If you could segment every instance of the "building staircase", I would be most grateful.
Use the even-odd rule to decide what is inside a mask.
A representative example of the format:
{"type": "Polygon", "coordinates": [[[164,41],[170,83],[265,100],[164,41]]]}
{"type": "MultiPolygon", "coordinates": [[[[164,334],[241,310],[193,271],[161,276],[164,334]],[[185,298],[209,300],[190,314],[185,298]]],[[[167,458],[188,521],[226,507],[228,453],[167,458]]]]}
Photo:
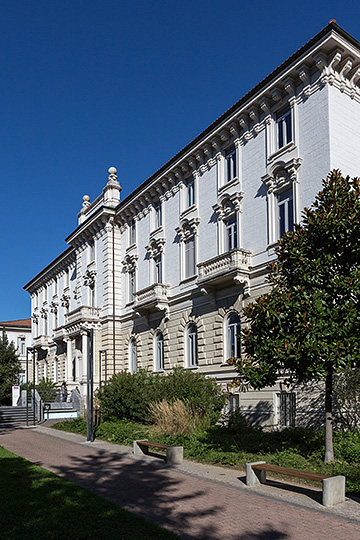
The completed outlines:
{"type": "MultiPolygon", "coordinates": [[[[2,406],[0,409],[0,424],[26,423],[26,406],[2,406]]],[[[33,410],[30,405],[28,408],[28,421],[31,422],[33,421],[33,410]]]]}

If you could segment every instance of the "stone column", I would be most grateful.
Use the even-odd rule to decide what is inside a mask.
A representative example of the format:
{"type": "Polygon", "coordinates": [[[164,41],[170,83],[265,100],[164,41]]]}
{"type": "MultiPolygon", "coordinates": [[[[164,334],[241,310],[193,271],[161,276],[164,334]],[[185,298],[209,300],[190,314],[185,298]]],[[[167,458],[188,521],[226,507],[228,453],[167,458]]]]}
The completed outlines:
{"type": "Polygon", "coordinates": [[[81,332],[82,340],[82,358],[81,373],[79,373],[79,380],[84,384],[88,383],[87,382],[87,373],[88,351],[88,333],[86,332],[81,332]]]}
{"type": "Polygon", "coordinates": [[[72,342],[71,338],[66,338],[65,340],[67,348],[66,361],[65,380],[66,378],[67,383],[71,383],[73,382],[72,373],[72,342]]]}

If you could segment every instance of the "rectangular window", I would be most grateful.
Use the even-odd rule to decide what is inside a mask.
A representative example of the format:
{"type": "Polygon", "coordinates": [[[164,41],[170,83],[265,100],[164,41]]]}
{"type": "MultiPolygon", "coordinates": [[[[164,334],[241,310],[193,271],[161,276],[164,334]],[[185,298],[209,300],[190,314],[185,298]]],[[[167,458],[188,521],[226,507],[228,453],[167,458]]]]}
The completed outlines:
{"type": "Polygon", "coordinates": [[[286,145],[292,141],[292,130],[291,111],[288,107],[286,110],[281,112],[276,115],[277,135],[277,149],[279,149],[286,145]]]}
{"type": "Polygon", "coordinates": [[[185,267],[185,278],[192,277],[195,273],[195,238],[193,237],[184,242],[185,267]]]}
{"type": "Polygon", "coordinates": [[[226,238],[225,245],[226,251],[228,251],[234,249],[238,247],[237,234],[237,222],[236,217],[234,217],[229,220],[225,222],[225,226],[226,238]]]}
{"type": "Polygon", "coordinates": [[[190,179],[187,183],[186,187],[187,189],[187,206],[188,208],[194,205],[195,203],[195,190],[194,179],[190,179]]]}
{"type": "Polygon", "coordinates": [[[93,240],[89,242],[89,263],[94,262],[95,260],[95,244],[93,240]]]}
{"type": "Polygon", "coordinates": [[[227,151],[226,150],[225,157],[226,162],[225,181],[226,183],[230,181],[234,178],[237,177],[237,168],[236,149],[237,148],[233,147],[232,148],[227,151]]]}
{"type": "Polygon", "coordinates": [[[155,228],[158,228],[162,226],[162,207],[160,201],[155,207],[155,228]]]}
{"type": "Polygon", "coordinates": [[[278,410],[278,422],[281,427],[295,427],[296,403],[296,394],[293,392],[283,392],[278,394],[277,393],[278,404],[277,402],[278,410]]]}
{"type": "Polygon", "coordinates": [[[188,362],[189,367],[194,367],[198,365],[197,343],[197,332],[195,331],[191,331],[190,329],[189,333],[188,338],[189,353],[188,362]]]}
{"type": "Polygon", "coordinates": [[[136,229],[135,220],[131,220],[130,224],[129,225],[129,244],[132,245],[136,243],[136,229]]]}
{"type": "Polygon", "coordinates": [[[24,356],[25,354],[26,338],[24,337],[20,337],[18,341],[18,350],[20,355],[24,356]]]}
{"type": "Polygon", "coordinates": [[[129,302],[133,302],[134,301],[135,285],[135,270],[131,270],[129,273],[129,302]]]}
{"type": "Polygon", "coordinates": [[[91,307],[95,307],[95,283],[90,289],[89,293],[90,295],[90,305],[91,307]]]}
{"type": "Polygon", "coordinates": [[[284,233],[289,231],[293,231],[294,222],[293,201],[293,192],[292,187],[277,194],[278,210],[278,225],[279,229],[278,234],[281,239],[284,233]]]}
{"type": "Polygon", "coordinates": [[[155,283],[162,283],[162,256],[160,255],[154,258],[155,276],[155,283]]]}

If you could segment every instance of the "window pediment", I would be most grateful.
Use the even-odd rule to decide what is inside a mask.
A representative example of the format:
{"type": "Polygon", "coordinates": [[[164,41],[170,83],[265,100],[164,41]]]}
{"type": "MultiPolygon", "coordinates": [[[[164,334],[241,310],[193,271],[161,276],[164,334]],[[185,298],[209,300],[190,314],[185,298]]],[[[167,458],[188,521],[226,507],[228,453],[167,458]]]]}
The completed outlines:
{"type": "Polygon", "coordinates": [[[129,255],[128,253],[122,263],[126,272],[130,272],[135,270],[137,266],[138,256],[139,255],[129,255]]]}
{"type": "Polygon", "coordinates": [[[200,218],[196,217],[198,218],[186,219],[182,220],[179,227],[175,229],[177,230],[176,231],[182,241],[185,241],[195,236],[197,232],[198,226],[200,222],[200,218]]]}

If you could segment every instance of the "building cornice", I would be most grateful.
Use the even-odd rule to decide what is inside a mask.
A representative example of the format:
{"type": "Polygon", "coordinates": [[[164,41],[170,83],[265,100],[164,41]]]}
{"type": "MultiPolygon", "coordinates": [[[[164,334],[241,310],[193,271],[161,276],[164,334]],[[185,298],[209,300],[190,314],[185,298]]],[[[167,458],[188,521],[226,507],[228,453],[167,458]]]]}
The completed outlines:
{"type": "Polygon", "coordinates": [[[284,104],[295,100],[299,102],[306,99],[325,84],[330,84],[360,102],[360,43],[352,37],[333,21],[266,77],[163,166],[124,199],[116,208],[118,220],[123,223],[136,216],[141,217],[147,214],[148,208],[159,196],[168,196],[177,191],[177,184],[188,176],[202,174],[217,162],[218,157],[226,146],[238,142],[245,144],[263,130],[271,118],[272,112],[284,104]]]}

